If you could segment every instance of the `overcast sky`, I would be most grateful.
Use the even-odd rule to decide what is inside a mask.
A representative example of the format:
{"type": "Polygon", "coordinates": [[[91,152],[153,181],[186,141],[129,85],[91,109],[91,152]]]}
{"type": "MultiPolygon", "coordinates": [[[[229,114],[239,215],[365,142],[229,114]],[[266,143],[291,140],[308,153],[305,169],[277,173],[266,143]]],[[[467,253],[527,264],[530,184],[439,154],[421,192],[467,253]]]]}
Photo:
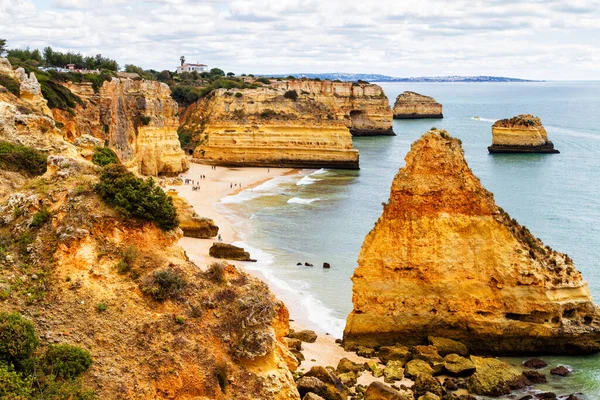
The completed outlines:
{"type": "Polygon", "coordinates": [[[416,1],[388,0],[219,0],[207,1],[171,0],[0,0],[0,38],[7,39],[9,47],[42,48],[49,45],[58,50],[70,50],[87,55],[100,54],[117,60],[121,66],[131,63],[147,68],[174,70],[182,54],[191,62],[197,61],[237,73],[348,72],[353,73],[378,73],[395,76],[474,75],[493,75],[537,79],[600,79],[600,0],[494,0],[468,1],[422,0],[416,1]]]}

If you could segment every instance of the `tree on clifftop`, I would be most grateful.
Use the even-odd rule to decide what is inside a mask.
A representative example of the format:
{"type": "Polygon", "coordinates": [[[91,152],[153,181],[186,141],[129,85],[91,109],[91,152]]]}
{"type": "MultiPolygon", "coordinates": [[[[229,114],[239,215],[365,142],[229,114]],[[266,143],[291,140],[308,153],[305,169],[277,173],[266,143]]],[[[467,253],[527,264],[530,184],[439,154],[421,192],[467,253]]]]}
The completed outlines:
{"type": "Polygon", "coordinates": [[[4,39],[0,39],[0,56],[4,55],[3,54],[6,50],[6,40],[4,39]]]}

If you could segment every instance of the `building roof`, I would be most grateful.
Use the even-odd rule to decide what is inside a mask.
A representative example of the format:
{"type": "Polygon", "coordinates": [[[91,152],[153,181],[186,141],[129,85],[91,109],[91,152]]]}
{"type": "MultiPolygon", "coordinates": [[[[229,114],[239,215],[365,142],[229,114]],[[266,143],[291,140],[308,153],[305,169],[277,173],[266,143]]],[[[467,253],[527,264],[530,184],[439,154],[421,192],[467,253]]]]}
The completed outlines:
{"type": "Polygon", "coordinates": [[[188,63],[184,63],[182,67],[185,66],[208,66],[205,64],[196,64],[188,63]]]}

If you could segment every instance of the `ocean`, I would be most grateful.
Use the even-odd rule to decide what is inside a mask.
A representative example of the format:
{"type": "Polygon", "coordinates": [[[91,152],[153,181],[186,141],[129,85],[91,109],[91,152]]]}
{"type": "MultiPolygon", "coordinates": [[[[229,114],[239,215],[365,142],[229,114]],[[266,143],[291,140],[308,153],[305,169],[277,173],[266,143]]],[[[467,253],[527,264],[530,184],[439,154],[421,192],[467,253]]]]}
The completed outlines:
{"type": "MultiPolygon", "coordinates": [[[[600,240],[600,173],[600,82],[538,82],[530,83],[381,83],[392,104],[399,93],[408,90],[435,97],[444,107],[444,119],[394,120],[395,137],[370,137],[354,138],[354,145],[360,152],[360,171],[304,170],[296,174],[276,178],[257,187],[224,199],[220,206],[229,213],[242,237],[241,243],[259,262],[246,266],[267,281],[290,310],[291,318],[319,332],[341,337],[347,315],[352,309],[350,280],[364,239],[381,214],[383,202],[388,200],[391,183],[412,143],[431,127],[446,129],[453,136],[461,139],[467,161],[484,186],[494,194],[497,203],[547,245],[570,256],[588,283],[595,302],[600,305],[600,270],[596,264],[600,240]],[[487,148],[491,143],[491,126],[495,120],[524,113],[533,114],[541,118],[550,138],[561,153],[554,155],[489,155],[487,148]],[[322,269],[323,262],[331,263],[331,269],[322,269]]],[[[583,392],[591,399],[600,399],[600,355],[582,357],[544,357],[551,364],[564,364],[574,369],[568,378],[551,378],[545,388],[563,394],[583,392]]],[[[515,364],[523,359],[507,359],[515,364]]]]}

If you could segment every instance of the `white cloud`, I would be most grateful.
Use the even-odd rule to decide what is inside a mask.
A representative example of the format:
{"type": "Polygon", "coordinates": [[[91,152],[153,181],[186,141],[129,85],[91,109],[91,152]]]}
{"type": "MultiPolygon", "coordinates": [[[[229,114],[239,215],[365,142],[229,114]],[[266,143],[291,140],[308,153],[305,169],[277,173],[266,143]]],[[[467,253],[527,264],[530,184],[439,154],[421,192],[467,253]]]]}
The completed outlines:
{"type": "Polygon", "coordinates": [[[87,54],[99,53],[117,59],[121,65],[132,63],[155,69],[174,69],[181,56],[239,73],[352,72],[380,73],[397,76],[463,74],[500,75],[549,79],[600,79],[600,47],[594,38],[600,37],[600,0],[594,0],[436,0],[402,1],[383,0],[376,2],[360,0],[222,0],[204,1],[182,0],[0,0],[0,37],[6,38],[10,47],[43,47],[49,45],[60,50],[72,50],[87,54]]]}

